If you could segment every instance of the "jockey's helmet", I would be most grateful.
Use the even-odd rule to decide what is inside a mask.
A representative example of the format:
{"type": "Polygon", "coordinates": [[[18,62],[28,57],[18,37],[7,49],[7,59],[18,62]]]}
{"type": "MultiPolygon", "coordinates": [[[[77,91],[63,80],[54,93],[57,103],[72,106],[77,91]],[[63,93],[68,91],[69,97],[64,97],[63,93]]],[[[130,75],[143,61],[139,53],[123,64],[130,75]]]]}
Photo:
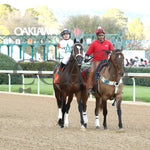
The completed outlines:
{"type": "Polygon", "coordinates": [[[99,27],[98,28],[96,31],[96,35],[99,35],[97,34],[101,33],[105,34],[105,32],[103,28],[99,27]]]}
{"type": "Polygon", "coordinates": [[[71,36],[71,32],[67,29],[66,28],[61,32],[61,36],[63,36],[65,34],[69,34],[69,39],[71,36]]]}

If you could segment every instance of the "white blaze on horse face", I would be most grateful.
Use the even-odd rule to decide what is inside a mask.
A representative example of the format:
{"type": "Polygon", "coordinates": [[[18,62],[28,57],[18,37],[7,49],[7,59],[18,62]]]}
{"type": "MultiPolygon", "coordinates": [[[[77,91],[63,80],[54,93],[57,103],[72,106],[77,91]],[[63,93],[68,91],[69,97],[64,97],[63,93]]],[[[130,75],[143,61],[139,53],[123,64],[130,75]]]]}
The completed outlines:
{"type": "Polygon", "coordinates": [[[120,60],[121,56],[121,55],[119,55],[118,57],[120,60]]]}
{"type": "Polygon", "coordinates": [[[77,48],[79,52],[80,55],[80,53],[81,45],[80,47],[78,44],[77,48]]]}

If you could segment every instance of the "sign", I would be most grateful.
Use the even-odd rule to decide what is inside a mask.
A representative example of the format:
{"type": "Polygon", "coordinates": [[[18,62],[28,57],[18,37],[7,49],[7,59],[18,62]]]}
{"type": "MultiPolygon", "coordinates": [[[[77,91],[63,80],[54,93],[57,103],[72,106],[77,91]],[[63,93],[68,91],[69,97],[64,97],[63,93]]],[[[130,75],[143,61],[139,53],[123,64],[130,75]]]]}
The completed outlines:
{"type": "Polygon", "coordinates": [[[30,37],[27,41],[27,44],[32,44],[33,41],[30,37]]]}
{"type": "Polygon", "coordinates": [[[20,39],[16,39],[15,42],[15,44],[20,44],[20,39]]]}
{"type": "Polygon", "coordinates": [[[87,38],[86,41],[87,44],[91,44],[92,40],[91,38],[87,38]]]}
{"type": "Polygon", "coordinates": [[[17,35],[47,35],[58,34],[58,32],[57,28],[49,28],[49,29],[41,27],[26,27],[28,28],[24,27],[23,28],[19,27],[16,27],[14,30],[14,34],[17,35]]]}
{"type": "Polygon", "coordinates": [[[76,35],[80,35],[81,33],[81,31],[78,27],[78,25],[74,31],[75,36],[76,35]]]}

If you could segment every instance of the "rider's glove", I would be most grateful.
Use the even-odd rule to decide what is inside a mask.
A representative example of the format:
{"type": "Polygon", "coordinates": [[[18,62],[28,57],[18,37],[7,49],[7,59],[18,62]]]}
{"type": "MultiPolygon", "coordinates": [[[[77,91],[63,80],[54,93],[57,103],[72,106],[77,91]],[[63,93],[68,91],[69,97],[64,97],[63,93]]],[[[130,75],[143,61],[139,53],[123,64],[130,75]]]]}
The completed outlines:
{"type": "Polygon", "coordinates": [[[110,50],[106,50],[106,53],[109,54],[112,52],[110,50]]]}
{"type": "Polygon", "coordinates": [[[85,59],[84,61],[86,64],[89,60],[90,59],[85,59]]]}

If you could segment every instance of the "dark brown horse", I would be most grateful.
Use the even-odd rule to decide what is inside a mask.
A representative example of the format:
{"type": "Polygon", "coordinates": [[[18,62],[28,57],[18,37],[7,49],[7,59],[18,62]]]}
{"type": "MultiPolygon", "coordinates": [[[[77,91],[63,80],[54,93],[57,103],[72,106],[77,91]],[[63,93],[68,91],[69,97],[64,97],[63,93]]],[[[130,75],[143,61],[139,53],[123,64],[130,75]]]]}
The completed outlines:
{"type": "MultiPolygon", "coordinates": [[[[58,121],[59,125],[63,128],[65,123],[65,125],[66,126],[68,126],[68,115],[70,107],[70,104],[73,98],[74,93],[77,99],[79,112],[80,112],[81,122],[81,127],[84,127],[84,123],[82,113],[82,108],[81,95],[81,91],[83,87],[83,80],[82,75],[80,69],[82,64],[83,56],[83,48],[82,44],[83,40],[81,39],[78,43],[75,38],[73,47],[69,61],[67,65],[64,70],[60,73],[60,82],[59,84],[55,84],[53,83],[54,90],[55,92],[55,96],[57,100],[58,110],[59,108],[58,121]],[[65,122],[64,121],[64,116],[65,118],[65,122]]],[[[54,72],[54,76],[55,76],[56,70],[55,68],[54,72]]]]}
{"type": "MultiPolygon", "coordinates": [[[[121,116],[121,108],[122,94],[123,86],[122,79],[124,72],[124,56],[122,52],[123,48],[122,46],[121,50],[113,50],[109,60],[107,64],[102,68],[100,72],[98,72],[98,76],[96,80],[96,77],[93,82],[93,90],[96,92],[92,95],[94,95],[96,99],[95,118],[96,116],[95,120],[96,128],[100,128],[99,117],[99,110],[102,109],[103,109],[103,114],[104,118],[103,123],[104,129],[107,129],[107,124],[106,120],[107,112],[107,100],[110,100],[115,99],[119,123],[119,129],[121,129],[123,128],[121,116]]],[[[87,89],[82,93],[83,109],[83,113],[86,113],[86,102],[88,98],[87,89]]]]}

